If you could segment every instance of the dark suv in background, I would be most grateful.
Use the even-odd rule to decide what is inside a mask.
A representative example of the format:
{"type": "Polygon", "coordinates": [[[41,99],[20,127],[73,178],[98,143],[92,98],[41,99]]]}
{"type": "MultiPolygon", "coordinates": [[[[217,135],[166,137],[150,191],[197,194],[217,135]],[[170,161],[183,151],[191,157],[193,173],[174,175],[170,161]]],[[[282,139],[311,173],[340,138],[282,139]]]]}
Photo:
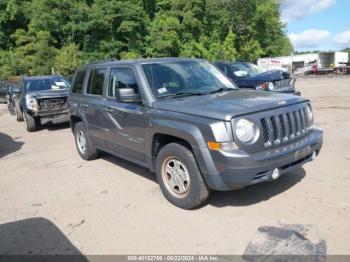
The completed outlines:
{"type": "Polygon", "coordinates": [[[248,89],[254,89],[260,91],[266,91],[286,93],[300,95],[300,92],[295,90],[295,85],[296,79],[288,73],[281,70],[272,70],[264,72],[264,71],[254,64],[246,62],[215,62],[214,65],[218,67],[224,74],[234,82],[241,88],[248,89]]]}
{"type": "Polygon", "coordinates": [[[69,121],[67,100],[68,98],[70,85],[62,76],[39,76],[31,77],[25,76],[19,84],[19,93],[15,99],[15,112],[17,121],[25,121],[27,131],[35,131],[40,125],[48,123],[60,123],[69,121]]]}
{"type": "Polygon", "coordinates": [[[206,200],[212,190],[232,190],[258,183],[275,180],[281,175],[297,168],[314,159],[320,151],[322,144],[323,131],[314,125],[311,106],[308,100],[297,96],[277,93],[240,90],[217,69],[205,60],[169,58],[94,63],[81,67],[76,72],[69,101],[71,127],[74,134],[77,150],[82,158],[88,160],[96,158],[101,150],[131,161],[147,168],[156,173],[158,182],[165,197],[176,206],[186,209],[198,207],[206,200]]]}

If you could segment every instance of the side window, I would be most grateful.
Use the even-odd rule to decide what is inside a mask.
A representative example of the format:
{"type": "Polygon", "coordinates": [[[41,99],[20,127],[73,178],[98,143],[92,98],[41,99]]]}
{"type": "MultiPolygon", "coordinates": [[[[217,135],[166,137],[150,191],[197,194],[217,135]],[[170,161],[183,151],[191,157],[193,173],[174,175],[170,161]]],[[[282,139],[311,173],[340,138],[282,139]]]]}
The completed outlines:
{"type": "Polygon", "coordinates": [[[72,93],[76,93],[81,94],[83,89],[84,81],[86,73],[86,71],[79,71],[81,72],[77,72],[77,74],[76,74],[72,89],[72,93]]]}
{"type": "Polygon", "coordinates": [[[135,94],[139,94],[139,88],[136,79],[135,75],[132,69],[128,68],[113,68],[115,69],[111,69],[111,70],[108,89],[108,94],[106,94],[110,97],[116,97],[116,90],[119,89],[127,88],[131,88],[135,90],[135,94]]]}
{"type": "Polygon", "coordinates": [[[103,86],[105,78],[106,70],[107,69],[94,69],[96,70],[91,70],[88,83],[86,94],[96,95],[100,95],[100,97],[103,93],[103,86]]]}

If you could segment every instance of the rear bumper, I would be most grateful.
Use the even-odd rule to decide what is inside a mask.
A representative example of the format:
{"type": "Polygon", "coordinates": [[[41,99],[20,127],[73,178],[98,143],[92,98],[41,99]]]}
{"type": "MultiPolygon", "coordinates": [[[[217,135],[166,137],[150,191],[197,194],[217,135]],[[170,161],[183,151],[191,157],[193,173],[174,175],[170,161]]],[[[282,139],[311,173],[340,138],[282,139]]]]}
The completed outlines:
{"type": "Polygon", "coordinates": [[[313,159],[321,150],[323,138],[323,130],[314,127],[307,137],[290,144],[277,148],[249,155],[245,152],[241,150],[236,150],[233,152],[223,152],[213,151],[210,153],[211,157],[206,163],[213,163],[214,167],[207,167],[210,172],[204,175],[207,185],[214,190],[224,191],[238,189],[250,185],[273,180],[272,175],[272,171],[278,167],[281,175],[299,167],[313,159]]]}

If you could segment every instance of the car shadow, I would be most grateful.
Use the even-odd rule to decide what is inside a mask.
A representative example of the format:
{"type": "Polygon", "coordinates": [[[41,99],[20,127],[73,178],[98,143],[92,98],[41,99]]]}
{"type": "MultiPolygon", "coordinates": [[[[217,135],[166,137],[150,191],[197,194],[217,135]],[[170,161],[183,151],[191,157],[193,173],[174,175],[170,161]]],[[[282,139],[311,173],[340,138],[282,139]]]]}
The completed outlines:
{"type": "Polygon", "coordinates": [[[120,167],[138,175],[144,178],[154,182],[157,183],[157,179],[155,174],[151,172],[146,168],[133,163],[123,159],[104,152],[103,152],[101,156],[101,158],[120,167]]]}
{"type": "MultiPolygon", "coordinates": [[[[303,168],[299,168],[283,175],[277,181],[268,182],[255,185],[249,186],[240,190],[223,192],[217,191],[213,191],[205,205],[211,205],[216,207],[237,206],[247,206],[256,204],[260,202],[269,200],[271,198],[288,190],[298,183],[305,177],[306,173],[303,168]]],[[[138,175],[155,183],[157,183],[156,175],[145,168],[133,163],[107,153],[102,153],[101,158],[109,162],[138,175]]]]}
{"type": "Polygon", "coordinates": [[[0,158],[17,151],[20,150],[24,143],[22,142],[14,141],[19,138],[16,138],[14,139],[8,135],[0,132],[0,158]]]}
{"type": "Polygon", "coordinates": [[[41,126],[40,130],[47,129],[45,130],[52,131],[56,131],[58,130],[70,128],[70,123],[68,122],[63,122],[65,123],[53,124],[45,124],[41,126]]]}
{"type": "Polygon", "coordinates": [[[13,257],[13,256],[24,259],[29,256],[40,256],[41,261],[45,261],[45,256],[55,256],[62,255],[74,257],[74,261],[88,261],[81,253],[68,239],[52,222],[44,218],[37,217],[39,218],[32,218],[8,223],[0,225],[0,251],[1,257],[6,258],[6,256],[13,257]]]}
{"type": "Polygon", "coordinates": [[[217,207],[236,206],[247,206],[259,203],[260,202],[269,200],[269,199],[286,191],[301,181],[305,177],[306,173],[303,168],[299,168],[283,175],[276,181],[268,182],[255,185],[249,186],[240,190],[223,192],[215,191],[211,195],[207,204],[217,207]]]}

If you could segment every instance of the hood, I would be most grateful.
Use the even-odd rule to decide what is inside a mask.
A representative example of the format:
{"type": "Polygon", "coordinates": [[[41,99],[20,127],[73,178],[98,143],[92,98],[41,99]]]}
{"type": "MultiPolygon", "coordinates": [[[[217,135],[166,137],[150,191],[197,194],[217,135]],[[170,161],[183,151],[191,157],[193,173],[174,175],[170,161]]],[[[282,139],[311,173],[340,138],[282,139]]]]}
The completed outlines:
{"type": "Polygon", "coordinates": [[[270,110],[281,107],[308,101],[309,100],[297,96],[280,93],[264,92],[245,90],[236,90],[232,91],[226,91],[219,94],[186,97],[161,100],[156,102],[156,108],[158,109],[193,115],[211,118],[220,120],[229,121],[234,117],[266,110],[270,110]]]}
{"type": "Polygon", "coordinates": [[[236,83],[241,87],[253,87],[253,88],[260,84],[264,82],[269,82],[281,80],[290,78],[290,74],[281,70],[271,70],[252,76],[244,77],[235,79],[236,83]]]}
{"type": "Polygon", "coordinates": [[[62,89],[60,90],[50,90],[36,91],[26,93],[35,97],[38,99],[51,98],[59,98],[68,97],[70,92],[70,90],[68,89],[62,89]]]}

